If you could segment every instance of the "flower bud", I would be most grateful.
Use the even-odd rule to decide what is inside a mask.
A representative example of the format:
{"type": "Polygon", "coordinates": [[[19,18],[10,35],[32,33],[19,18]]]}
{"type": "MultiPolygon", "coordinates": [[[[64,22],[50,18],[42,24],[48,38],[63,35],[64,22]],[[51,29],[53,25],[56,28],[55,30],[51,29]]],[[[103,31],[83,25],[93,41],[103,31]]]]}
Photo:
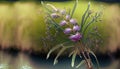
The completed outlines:
{"type": "Polygon", "coordinates": [[[60,16],[56,13],[52,13],[51,16],[53,18],[58,18],[60,16]]]}
{"type": "Polygon", "coordinates": [[[62,26],[66,25],[67,22],[64,20],[60,22],[60,26],[62,26]]]}
{"type": "Polygon", "coordinates": [[[70,19],[70,23],[72,24],[76,24],[78,22],[74,19],[70,19]]]}
{"type": "Polygon", "coordinates": [[[62,10],[61,9],[60,14],[65,15],[66,14],[66,10],[62,10]]]}
{"type": "Polygon", "coordinates": [[[67,34],[71,33],[72,29],[70,28],[66,28],[64,31],[65,34],[67,34]]]}
{"type": "Polygon", "coordinates": [[[75,42],[80,40],[82,37],[82,35],[81,34],[77,32],[75,35],[72,35],[68,38],[72,40],[71,41],[75,42]]]}
{"type": "Polygon", "coordinates": [[[70,15],[66,15],[66,20],[70,20],[70,15]]]}
{"type": "Polygon", "coordinates": [[[73,27],[73,31],[79,31],[80,30],[80,26],[76,25],[74,26],[73,27]]]}

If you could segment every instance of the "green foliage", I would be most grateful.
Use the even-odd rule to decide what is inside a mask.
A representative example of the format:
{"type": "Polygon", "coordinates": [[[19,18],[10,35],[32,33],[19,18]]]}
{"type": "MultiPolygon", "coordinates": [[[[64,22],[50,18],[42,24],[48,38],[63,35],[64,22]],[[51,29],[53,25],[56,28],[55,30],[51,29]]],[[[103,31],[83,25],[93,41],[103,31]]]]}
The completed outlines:
{"type": "Polygon", "coordinates": [[[73,56],[72,54],[72,59],[71,66],[74,67],[76,55],[77,55],[77,51],[74,51],[73,56]]]}
{"type": "Polygon", "coordinates": [[[76,0],[75,4],[74,5],[73,9],[71,13],[71,18],[72,18],[76,8],[78,3],[78,0],[76,0]]]}

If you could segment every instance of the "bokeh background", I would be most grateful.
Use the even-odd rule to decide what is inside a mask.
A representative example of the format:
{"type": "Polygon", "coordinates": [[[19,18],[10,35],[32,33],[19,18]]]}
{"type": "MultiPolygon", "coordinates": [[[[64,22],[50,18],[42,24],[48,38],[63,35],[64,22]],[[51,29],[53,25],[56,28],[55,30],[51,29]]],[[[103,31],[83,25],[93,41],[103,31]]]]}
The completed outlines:
{"type": "MultiPolygon", "coordinates": [[[[64,37],[60,36],[62,37],[55,38],[59,41],[56,41],[52,42],[48,40],[44,40],[44,36],[45,38],[47,36],[45,32],[46,32],[46,26],[44,20],[45,15],[43,7],[41,6],[41,0],[6,0],[0,0],[0,67],[7,67],[2,69],[75,69],[70,67],[70,62],[71,60],[64,55],[60,58],[61,62],[58,65],[54,66],[52,64],[54,55],[49,59],[51,60],[45,60],[46,55],[52,46],[54,46],[62,41],[64,37]]],[[[103,12],[102,21],[98,23],[99,32],[102,34],[103,40],[103,44],[101,44],[101,46],[95,50],[95,52],[97,55],[100,62],[101,68],[102,69],[119,69],[120,63],[120,16],[120,0],[79,0],[79,3],[75,12],[75,13],[74,17],[78,19],[78,21],[81,21],[81,18],[83,14],[87,7],[88,2],[90,1],[91,3],[91,9],[93,12],[99,10],[100,6],[102,5],[104,8],[103,12]]],[[[50,3],[54,5],[59,8],[73,8],[74,2],[72,2],[76,0],[42,0],[43,1],[45,1],[45,3],[50,3]]]]}

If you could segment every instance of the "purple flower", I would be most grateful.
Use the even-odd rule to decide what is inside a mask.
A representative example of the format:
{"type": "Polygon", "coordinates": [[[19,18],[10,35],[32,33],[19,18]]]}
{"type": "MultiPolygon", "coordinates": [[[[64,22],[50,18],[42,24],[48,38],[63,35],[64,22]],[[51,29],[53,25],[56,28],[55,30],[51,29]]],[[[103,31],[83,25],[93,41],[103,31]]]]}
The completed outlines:
{"type": "Polygon", "coordinates": [[[52,13],[51,16],[53,18],[58,18],[60,16],[56,13],[52,13]]]}
{"type": "Polygon", "coordinates": [[[70,15],[66,15],[66,20],[70,20],[70,15]]]}
{"type": "Polygon", "coordinates": [[[67,14],[66,13],[66,10],[62,10],[59,12],[63,15],[67,14]]]}
{"type": "Polygon", "coordinates": [[[72,24],[76,24],[78,22],[74,19],[70,19],[70,23],[72,24]]]}
{"type": "Polygon", "coordinates": [[[60,22],[60,26],[62,26],[66,25],[67,22],[64,20],[60,22]]]}
{"type": "Polygon", "coordinates": [[[79,31],[80,29],[81,28],[77,25],[76,25],[74,26],[73,27],[73,31],[79,31]]]}
{"type": "Polygon", "coordinates": [[[66,28],[64,31],[65,34],[67,34],[71,33],[72,29],[70,28],[66,28]]]}
{"type": "Polygon", "coordinates": [[[72,35],[68,38],[72,40],[71,41],[75,42],[80,40],[82,37],[82,35],[81,34],[77,32],[75,35],[72,35]]]}

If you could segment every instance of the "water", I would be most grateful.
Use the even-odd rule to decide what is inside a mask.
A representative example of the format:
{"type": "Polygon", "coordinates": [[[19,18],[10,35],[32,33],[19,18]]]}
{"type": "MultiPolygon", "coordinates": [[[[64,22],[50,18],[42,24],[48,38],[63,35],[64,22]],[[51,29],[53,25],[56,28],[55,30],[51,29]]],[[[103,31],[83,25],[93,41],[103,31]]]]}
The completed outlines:
{"type": "MultiPolygon", "coordinates": [[[[63,57],[59,58],[59,63],[57,65],[53,66],[53,57],[49,58],[51,59],[46,60],[45,56],[47,56],[43,54],[38,56],[37,55],[33,55],[26,53],[28,54],[21,52],[12,52],[12,53],[10,52],[0,51],[0,69],[74,69],[76,68],[72,68],[70,65],[71,61],[71,58],[65,57],[63,57]]],[[[98,60],[99,58],[101,68],[99,69],[120,69],[120,61],[119,59],[115,60],[113,60],[109,57],[105,56],[101,57],[98,57],[98,60]]],[[[81,69],[85,69],[85,68],[84,64],[81,68],[81,69]]],[[[79,63],[77,62],[81,60],[77,59],[76,63],[79,63]]]]}

